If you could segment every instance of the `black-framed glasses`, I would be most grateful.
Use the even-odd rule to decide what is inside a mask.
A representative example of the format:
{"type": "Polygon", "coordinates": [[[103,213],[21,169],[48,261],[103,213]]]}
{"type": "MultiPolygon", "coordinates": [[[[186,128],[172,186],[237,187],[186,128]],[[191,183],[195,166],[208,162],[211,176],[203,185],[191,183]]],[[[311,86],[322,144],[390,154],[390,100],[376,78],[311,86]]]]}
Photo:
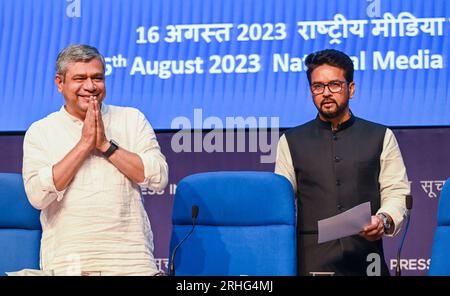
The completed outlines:
{"type": "Polygon", "coordinates": [[[326,84],[318,82],[316,83],[311,84],[310,88],[312,93],[315,95],[323,94],[325,90],[325,87],[329,87],[328,88],[331,93],[336,93],[340,92],[345,84],[349,83],[345,81],[335,80],[326,84]]]}

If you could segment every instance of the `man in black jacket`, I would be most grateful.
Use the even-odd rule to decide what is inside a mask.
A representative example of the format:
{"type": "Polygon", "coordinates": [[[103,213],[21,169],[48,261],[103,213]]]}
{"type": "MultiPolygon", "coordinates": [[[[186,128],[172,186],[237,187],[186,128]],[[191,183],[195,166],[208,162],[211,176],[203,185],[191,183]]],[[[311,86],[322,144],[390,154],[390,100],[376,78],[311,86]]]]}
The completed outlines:
{"type": "Polygon", "coordinates": [[[350,110],[349,103],[355,92],[354,69],[352,61],[345,53],[335,50],[324,50],[309,55],[306,59],[307,75],[314,104],[318,110],[318,116],[309,122],[289,130],[281,137],[278,146],[275,172],[288,178],[293,186],[297,197],[298,265],[299,275],[310,275],[316,272],[331,272],[337,275],[366,275],[374,254],[380,258],[379,274],[388,276],[389,272],[384,259],[382,241],[383,234],[391,236],[398,233],[406,211],[405,204],[405,196],[411,191],[402,157],[395,137],[391,130],[384,126],[355,117],[350,110]],[[317,221],[339,214],[363,202],[370,202],[372,211],[371,223],[362,229],[360,234],[324,243],[318,244],[317,221]]]}

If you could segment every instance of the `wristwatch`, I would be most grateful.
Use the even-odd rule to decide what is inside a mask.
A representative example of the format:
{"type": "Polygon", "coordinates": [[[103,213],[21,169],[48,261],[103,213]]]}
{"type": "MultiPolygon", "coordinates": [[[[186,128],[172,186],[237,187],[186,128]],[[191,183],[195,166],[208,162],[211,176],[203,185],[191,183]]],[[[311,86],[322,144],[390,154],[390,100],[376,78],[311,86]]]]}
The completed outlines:
{"type": "Polygon", "coordinates": [[[383,213],[378,213],[377,215],[383,222],[385,234],[386,232],[387,234],[392,225],[391,224],[390,220],[389,220],[387,215],[383,213]]]}
{"type": "Polygon", "coordinates": [[[109,158],[119,147],[117,143],[113,140],[108,141],[110,142],[110,146],[106,151],[102,153],[104,157],[109,158]]]}

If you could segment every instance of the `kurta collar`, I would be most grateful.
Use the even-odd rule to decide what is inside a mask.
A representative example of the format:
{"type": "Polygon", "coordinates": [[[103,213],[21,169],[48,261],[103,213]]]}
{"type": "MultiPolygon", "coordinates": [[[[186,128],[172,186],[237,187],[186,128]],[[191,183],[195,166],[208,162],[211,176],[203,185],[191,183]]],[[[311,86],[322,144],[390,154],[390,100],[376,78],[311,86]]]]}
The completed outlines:
{"type": "MultiPolygon", "coordinates": [[[[65,108],[65,106],[63,105],[60,110],[61,114],[62,114],[67,118],[71,120],[72,122],[77,123],[83,123],[83,121],[69,113],[65,108]]],[[[109,106],[104,103],[102,103],[101,108],[102,118],[103,118],[108,115],[109,107],[109,106]]]]}
{"type": "MultiPolygon", "coordinates": [[[[350,110],[350,118],[344,122],[338,124],[337,128],[337,132],[345,129],[351,126],[352,126],[355,121],[356,118],[350,110]]],[[[316,119],[317,124],[322,128],[330,130],[332,130],[332,126],[331,122],[321,120],[318,113],[316,119]]]]}

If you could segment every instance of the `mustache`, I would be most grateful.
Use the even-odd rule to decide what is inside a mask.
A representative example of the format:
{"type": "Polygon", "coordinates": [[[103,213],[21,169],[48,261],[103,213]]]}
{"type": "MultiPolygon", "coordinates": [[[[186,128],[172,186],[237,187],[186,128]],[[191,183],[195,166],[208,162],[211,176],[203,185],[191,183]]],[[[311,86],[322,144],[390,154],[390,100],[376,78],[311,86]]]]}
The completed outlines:
{"type": "Polygon", "coordinates": [[[336,101],[337,100],[335,100],[331,98],[327,98],[323,99],[320,103],[321,108],[325,103],[333,102],[334,104],[338,105],[336,101]]]}

